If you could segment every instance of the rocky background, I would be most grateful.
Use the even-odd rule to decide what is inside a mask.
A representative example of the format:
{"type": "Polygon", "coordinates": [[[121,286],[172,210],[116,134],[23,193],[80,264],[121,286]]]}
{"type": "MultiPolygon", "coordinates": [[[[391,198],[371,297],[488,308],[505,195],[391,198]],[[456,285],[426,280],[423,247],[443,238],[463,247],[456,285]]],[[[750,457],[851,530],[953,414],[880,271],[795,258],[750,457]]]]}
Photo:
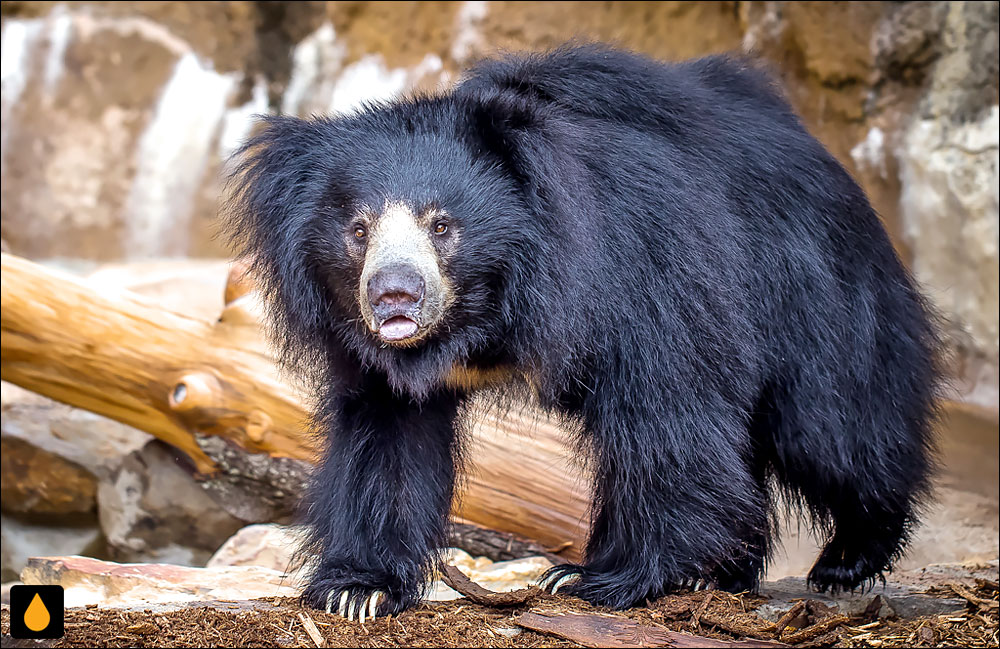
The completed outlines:
{"type": "MultiPolygon", "coordinates": [[[[665,60],[719,52],[748,52],[768,60],[811,129],[863,184],[904,259],[946,317],[955,385],[942,445],[946,464],[941,501],[918,536],[911,565],[997,556],[998,264],[998,2],[658,2],[235,2],[2,2],[1,201],[3,249],[144,292],[182,311],[216,317],[225,277],[224,251],[214,237],[222,161],[251,129],[255,113],[278,112],[298,115],[350,111],[363,101],[449,86],[467,63],[500,50],[542,49],[574,38],[616,43],[665,60]]],[[[15,578],[30,556],[76,554],[122,561],[153,560],[203,566],[222,541],[249,522],[228,513],[193,482],[172,449],[133,429],[56,404],[4,383],[2,439],[3,581],[15,578]]],[[[816,548],[793,528],[771,575],[803,574],[816,548]]]]}

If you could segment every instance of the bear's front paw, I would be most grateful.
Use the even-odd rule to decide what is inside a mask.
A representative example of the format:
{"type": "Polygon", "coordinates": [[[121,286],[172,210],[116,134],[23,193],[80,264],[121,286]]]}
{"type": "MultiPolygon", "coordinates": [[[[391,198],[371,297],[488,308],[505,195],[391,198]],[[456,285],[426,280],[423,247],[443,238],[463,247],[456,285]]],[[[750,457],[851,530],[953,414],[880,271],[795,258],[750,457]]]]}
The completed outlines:
{"type": "Polygon", "coordinates": [[[380,588],[358,584],[345,584],[335,580],[321,580],[310,585],[303,595],[304,600],[312,607],[331,613],[337,613],[351,621],[356,620],[362,624],[367,620],[373,620],[379,616],[392,615],[408,608],[406,598],[396,595],[387,587],[380,588]]]}

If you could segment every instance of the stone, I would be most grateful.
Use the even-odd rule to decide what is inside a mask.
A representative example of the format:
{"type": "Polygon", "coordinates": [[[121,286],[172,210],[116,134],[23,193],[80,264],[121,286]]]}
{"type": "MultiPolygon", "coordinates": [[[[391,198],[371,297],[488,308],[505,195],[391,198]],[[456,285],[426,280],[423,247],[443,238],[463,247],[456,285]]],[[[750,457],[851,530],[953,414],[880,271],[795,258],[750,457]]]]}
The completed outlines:
{"type": "Polygon", "coordinates": [[[56,557],[32,558],[21,574],[21,581],[30,585],[61,585],[65,590],[65,606],[70,607],[96,604],[105,607],[133,606],[152,603],[201,601],[208,600],[242,600],[266,597],[291,597],[297,594],[299,588],[280,572],[257,566],[234,566],[211,568],[196,568],[165,564],[120,564],[83,557],[56,557]]]}
{"type": "MultiPolygon", "coordinates": [[[[98,479],[106,478],[126,454],[138,448],[151,439],[150,435],[96,414],[65,405],[6,382],[0,383],[0,432],[3,438],[29,444],[39,451],[59,458],[68,466],[74,466],[98,479]]],[[[57,482],[62,478],[50,474],[49,478],[57,482]]]]}
{"type": "MultiPolygon", "coordinates": [[[[255,565],[286,573],[298,578],[308,573],[308,565],[302,563],[309,555],[299,557],[295,555],[305,531],[302,527],[273,524],[258,524],[245,527],[226,541],[207,563],[205,567],[244,566],[255,565]]],[[[447,563],[457,567],[474,581],[485,588],[498,592],[512,591],[532,585],[553,564],[543,557],[529,557],[510,561],[494,562],[484,557],[473,557],[463,550],[456,548],[443,549],[442,559],[447,563]]],[[[438,579],[431,578],[426,596],[427,601],[444,601],[462,597],[438,579]]]]}
{"type": "Polygon", "coordinates": [[[845,593],[834,595],[819,593],[809,588],[804,577],[788,577],[775,581],[764,582],[761,586],[760,594],[770,599],[756,610],[758,615],[774,623],[798,601],[806,599],[817,601],[830,608],[832,612],[852,616],[859,616],[867,612],[877,596],[882,599],[877,614],[880,618],[896,616],[905,618],[928,615],[939,615],[965,612],[966,602],[962,599],[934,597],[923,593],[925,589],[893,581],[883,585],[878,585],[867,592],[845,593]]]}
{"type": "Polygon", "coordinates": [[[203,565],[220,545],[245,524],[218,504],[195,481],[181,452],[157,440],[153,440],[125,458],[107,481],[101,481],[97,494],[101,526],[107,537],[110,552],[114,558],[129,561],[159,561],[190,565],[203,565]]]}
{"type": "Polygon", "coordinates": [[[3,381],[0,387],[2,410],[0,417],[0,479],[4,517],[3,530],[2,573],[5,579],[15,577],[26,564],[28,557],[49,554],[104,554],[104,537],[100,530],[96,511],[98,484],[111,473],[124,456],[151,438],[147,434],[92,413],[61,404],[3,381]]]}
{"type": "MultiPolygon", "coordinates": [[[[131,607],[152,603],[195,601],[218,599],[251,599],[255,597],[297,596],[304,583],[304,572],[284,568],[294,550],[290,545],[302,531],[297,528],[269,525],[247,526],[223,545],[206,567],[201,568],[155,563],[122,564],[82,557],[64,556],[38,557],[30,559],[21,574],[23,583],[61,585],[66,589],[66,606],[97,604],[102,606],[131,607]],[[268,565],[254,565],[255,561],[268,565]]],[[[550,564],[545,558],[537,557],[495,563],[483,558],[474,559],[459,549],[447,549],[446,556],[482,586],[498,591],[529,587],[550,564]]],[[[456,599],[461,596],[439,581],[431,581],[426,599],[431,602],[456,599]]]]}
{"type": "Polygon", "coordinates": [[[295,556],[306,530],[299,527],[274,524],[256,524],[244,527],[223,543],[206,564],[206,567],[241,566],[251,565],[265,567],[281,572],[290,572],[300,568],[302,563],[295,561],[295,556]]]}
{"type": "Polygon", "coordinates": [[[96,477],[80,465],[38,447],[22,439],[11,436],[0,436],[0,502],[4,511],[11,512],[47,514],[76,514],[93,512],[96,507],[96,477]]]}
{"type": "Polygon", "coordinates": [[[12,586],[22,584],[18,581],[8,581],[1,584],[0,587],[0,603],[8,607],[10,603],[10,590],[12,586]]]}
{"type": "Polygon", "coordinates": [[[956,583],[968,586],[974,586],[977,580],[1000,581],[1000,560],[993,559],[985,561],[972,561],[957,563],[937,563],[928,565],[921,568],[893,574],[892,581],[925,589],[944,586],[950,583],[956,583]]]}
{"type": "Polygon", "coordinates": [[[544,557],[527,557],[523,558],[492,563],[476,567],[466,573],[473,581],[487,589],[497,592],[507,592],[525,588],[536,583],[543,573],[551,567],[552,563],[544,557]]]}
{"type": "Polygon", "coordinates": [[[16,579],[31,557],[54,555],[77,555],[93,554],[104,555],[104,538],[96,522],[92,520],[79,521],[75,524],[58,523],[46,524],[35,521],[26,522],[15,516],[5,514],[0,516],[0,580],[5,581],[16,579]]]}

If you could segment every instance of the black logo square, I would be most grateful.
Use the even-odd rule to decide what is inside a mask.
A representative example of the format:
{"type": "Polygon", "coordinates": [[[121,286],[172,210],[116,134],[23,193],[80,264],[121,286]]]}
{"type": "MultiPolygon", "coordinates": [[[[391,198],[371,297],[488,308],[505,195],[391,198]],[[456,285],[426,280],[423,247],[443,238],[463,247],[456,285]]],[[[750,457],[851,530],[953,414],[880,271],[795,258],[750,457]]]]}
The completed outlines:
{"type": "Polygon", "coordinates": [[[47,586],[13,585],[10,590],[10,635],[17,639],[60,639],[64,633],[64,590],[62,586],[47,586]]]}

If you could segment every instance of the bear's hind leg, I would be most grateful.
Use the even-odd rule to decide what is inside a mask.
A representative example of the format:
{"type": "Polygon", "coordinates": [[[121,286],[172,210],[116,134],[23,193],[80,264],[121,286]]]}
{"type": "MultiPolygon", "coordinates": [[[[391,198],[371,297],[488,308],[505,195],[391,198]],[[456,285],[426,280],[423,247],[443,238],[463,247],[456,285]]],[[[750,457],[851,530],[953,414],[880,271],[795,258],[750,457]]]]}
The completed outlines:
{"type": "Polygon", "coordinates": [[[833,516],[835,530],[808,575],[808,583],[821,592],[849,591],[871,585],[887,571],[901,552],[907,533],[909,515],[905,511],[884,509],[879,510],[859,505],[851,509],[840,508],[833,516]]]}
{"type": "Polygon", "coordinates": [[[584,417],[593,440],[596,463],[593,524],[584,564],[556,566],[543,577],[541,586],[580,597],[596,605],[624,608],[681,588],[712,581],[712,572],[721,562],[747,555],[743,543],[748,531],[766,519],[766,504],[738,451],[745,439],[745,424],[736,416],[676,403],[651,406],[649,412],[637,412],[638,397],[617,386],[615,392],[597,413],[608,412],[609,417],[584,417]],[[632,400],[627,404],[615,404],[618,397],[632,400]]]}
{"type": "MultiPolygon", "coordinates": [[[[785,417],[776,437],[775,471],[781,484],[802,496],[818,528],[828,531],[829,537],[821,554],[808,576],[809,583],[821,591],[852,590],[872,584],[890,570],[903,551],[918,509],[928,490],[931,461],[925,430],[926,422],[921,417],[907,418],[894,409],[894,402],[874,403],[862,410],[867,416],[852,419],[845,415],[805,420],[800,416],[785,417]],[[845,422],[832,429],[822,425],[822,421],[845,422]]],[[[814,411],[823,412],[818,398],[811,401],[814,411]]],[[[831,408],[826,411],[841,413],[831,408]]]]}

